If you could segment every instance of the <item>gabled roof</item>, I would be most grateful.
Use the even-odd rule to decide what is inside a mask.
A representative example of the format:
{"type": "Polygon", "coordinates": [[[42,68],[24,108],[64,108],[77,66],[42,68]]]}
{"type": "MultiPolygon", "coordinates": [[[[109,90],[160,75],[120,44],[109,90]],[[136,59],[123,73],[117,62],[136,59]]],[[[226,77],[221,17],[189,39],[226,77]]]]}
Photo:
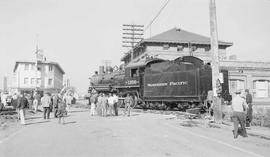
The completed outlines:
{"type": "MultiPolygon", "coordinates": [[[[183,43],[200,44],[205,44],[210,45],[210,38],[205,36],[200,35],[195,33],[189,32],[178,28],[174,28],[169,30],[154,36],[150,38],[142,40],[145,42],[158,42],[179,43],[183,43]]],[[[233,43],[229,42],[219,41],[219,45],[227,46],[228,47],[233,45],[233,43]]]]}
{"type": "MultiPolygon", "coordinates": [[[[59,70],[64,74],[65,74],[64,70],[62,69],[60,65],[56,62],[52,62],[44,61],[42,62],[38,62],[38,64],[45,64],[56,65],[54,66],[58,67],[59,70]]],[[[19,63],[23,63],[36,64],[36,62],[32,61],[16,61],[15,66],[13,70],[13,72],[15,72],[17,68],[19,63]]]]}
{"type": "MultiPolygon", "coordinates": [[[[172,28],[172,29],[156,35],[150,38],[146,39],[144,39],[138,43],[135,47],[136,49],[136,46],[140,46],[140,44],[145,43],[166,43],[189,44],[193,44],[208,45],[212,44],[210,42],[210,38],[205,36],[190,32],[177,28],[172,28]]],[[[233,44],[234,43],[230,42],[219,41],[219,45],[226,46],[224,47],[229,47],[233,45],[233,44]]],[[[129,52],[124,55],[121,59],[122,62],[131,52],[131,49],[129,52]]]]}

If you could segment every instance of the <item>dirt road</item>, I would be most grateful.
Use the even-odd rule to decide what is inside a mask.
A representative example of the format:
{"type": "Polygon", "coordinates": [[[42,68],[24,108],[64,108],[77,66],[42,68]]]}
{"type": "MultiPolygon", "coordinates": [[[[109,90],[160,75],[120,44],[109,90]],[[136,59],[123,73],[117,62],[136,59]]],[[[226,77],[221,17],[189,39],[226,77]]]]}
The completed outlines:
{"type": "Polygon", "coordinates": [[[118,117],[91,117],[89,111],[84,109],[74,109],[66,119],[66,125],[57,124],[57,119],[43,120],[40,116],[28,120],[28,124],[0,141],[0,157],[37,157],[41,156],[48,157],[71,157],[75,156],[112,157],[145,157],[173,156],[177,157],[181,156],[190,157],[205,156],[209,157],[214,156],[224,157],[231,156],[239,157],[241,156],[248,157],[255,156],[259,157],[264,156],[269,156],[270,152],[270,141],[254,137],[233,139],[232,133],[226,130],[196,126],[183,126],[181,121],[177,119],[173,119],[172,116],[146,113],[133,113],[131,117],[125,117],[121,115],[118,117]]]}

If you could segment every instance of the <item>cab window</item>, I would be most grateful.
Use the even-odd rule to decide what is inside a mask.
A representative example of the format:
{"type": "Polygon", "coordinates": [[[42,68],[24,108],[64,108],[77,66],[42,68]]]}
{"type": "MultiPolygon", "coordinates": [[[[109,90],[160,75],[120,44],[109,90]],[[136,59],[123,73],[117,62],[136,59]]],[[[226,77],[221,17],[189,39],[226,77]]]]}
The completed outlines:
{"type": "Polygon", "coordinates": [[[131,75],[132,79],[133,77],[137,77],[138,75],[138,69],[136,67],[135,69],[131,69],[131,75]]]}

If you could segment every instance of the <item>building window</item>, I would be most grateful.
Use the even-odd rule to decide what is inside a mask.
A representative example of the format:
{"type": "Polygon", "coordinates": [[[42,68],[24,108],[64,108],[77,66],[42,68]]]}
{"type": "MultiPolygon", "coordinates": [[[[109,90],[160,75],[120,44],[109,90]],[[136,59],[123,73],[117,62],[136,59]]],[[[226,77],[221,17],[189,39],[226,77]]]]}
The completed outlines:
{"type": "Polygon", "coordinates": [[[31,64],[31,70],[35,70],[35,64],[31,64]]]}
{"type": "Polygon", "coordinates": [[[183,51],[183,46],[179,45],[178,44],[177,49],[178,53],[179,51],[183,51]]]}
{"type": "Polygon", "coordinates": [[[254,96],[254,97],[259,98],[265,98],[270,97],[270,81],[266,80],[256,80],[254,81],[253,82],[254,93],[255,91],[254,96]]]}
{"type": "Polygon", "coordinates": [[[52,79],[48,79],[48,85],[51,86],[52,86],[52,79]]]}
{"type": "Polygon", "coordinates": [[[229,80],[229,90],[232,94],[233,93],[239,90],[244,91],[245,87],[244,85],[244,81],[243,80],[235,79],[231,79],[233,80],[229,80]]]}
{"type": "Polygon", "coordinates": [[[29,80],[28,78],[24,78],[24,84],[27,85],[29,80]]]}
{"type": "Polygon", "coordinates": [[[190,52],[190,48],[188,47],[184,47],[183,50],[185,52],[190,52]]]}
{"type": "Polygon", "coordinates": [[[53,66],[51,65],[49,65],[49,71],[53,71],[53,66]]]}
{"type": "Polygon", "coordinates": [[[31,85],[34,85],[35,83],[35,78],[31,78],[31,85]]]}
{"type": "Polygon", "coordinates": [[[168,50],[169,48],[169,44],[164,44],[163,46],[163,50],[168,50]]]}
{"type": "Polygon", "coordinates": [[[208,46],[206,47],[205,48],[206,53],[207,52],[211,50],[211,48],[212,47],[208,46]]]}
{"type": "Polygon", "coordinates": [[[38,67],[37,70],[40,71],[43,69],[40,67],[38,67]]]}
{"type": "Polygon", "coordinates": [[[41,84],[41,79],[39,79],[41,78],[37,79],[37,86],[39,86],[40,88],[41,84]]]}
{"type": "Polygon", "coordinates": [[[196,52],[205,52],[205,48],[198,48],[197,47],[196,52]]]}
{"type": "Polygon", "coordinates": [[[29,64],[25,64],[24,68],[25,70],[29,70],[29,64]]]}

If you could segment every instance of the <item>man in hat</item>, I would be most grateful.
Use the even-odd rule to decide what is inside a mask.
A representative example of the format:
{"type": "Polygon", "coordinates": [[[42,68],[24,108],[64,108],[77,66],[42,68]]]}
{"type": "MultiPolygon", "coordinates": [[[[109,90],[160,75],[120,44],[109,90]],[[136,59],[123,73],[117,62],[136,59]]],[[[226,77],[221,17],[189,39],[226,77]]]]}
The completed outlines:
{"type": "Polygon", "coordinates": [[[241,95],[241,91],[237,90],[235,93],[236,95],[232,100],[232,109],[233,113],[232,118],[234,125],[234,131],[233,129],[234,138],[237,138],[239,134],[238,133],[240,132],[243,137],[247,137],[247,134],[245,126],[245,115],[244,110],[246,107],[246,103],[245,103],[243,98],[241,98],[240,93],[241,95]],[[239,123],[241,128],[239,131],[238,127],[239,123]]]}
{"type": "Polygon", "coordinates": [[[249,129],[252,119],[252,111],[253,113],[252,104],[252,95],[250,94],[248,89],[246,89],[245,92],[246,96],[246,100],[247,106],[248,107],[247,110],[246,123],[246,127],[248,127],[249,129]]]}

